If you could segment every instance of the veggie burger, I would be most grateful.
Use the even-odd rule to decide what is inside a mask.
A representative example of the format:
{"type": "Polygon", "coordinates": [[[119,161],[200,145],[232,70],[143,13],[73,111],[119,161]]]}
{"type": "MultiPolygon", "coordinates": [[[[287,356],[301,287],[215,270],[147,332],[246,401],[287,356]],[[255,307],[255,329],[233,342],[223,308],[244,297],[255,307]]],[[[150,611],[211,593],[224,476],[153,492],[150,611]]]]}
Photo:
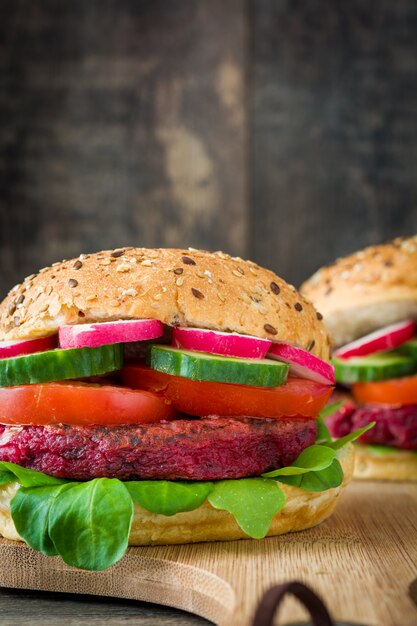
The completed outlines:
{"type": "Polygon", "coordinates": [[[6,538],[26,541],[31,547],[47,555],[59,555],[70,565],[92,570],[105,569],[121,558],[129,545],[162,544],[263,537],[312,527],[330,515],[353,468],[352,446],[342,447],[359,435],[355,433],[334,442],[319,416],[334,387],[334,368],[328,363],[329,343],[320,313],[296,290],[269,270],[226,254],[193,250],[125,248],[85,255],[44,268],[12,289],[0,306],[0,533],[6,538]]]}
{"type": "Polygon", "coordinates": [[[417,318],[417,236],[409,238],[398,238],[387,244],[369,247],[319,270],[300,289],[322,311],[326,327],[334,340],[334,360],[337,382],[351,392],[346,401],[328,420],[327,424],[333,436],[342,436],[371,422],[376,422],[375,426],[360,437],[356,445],[355,477],[366,479],[401,480],[417,480],[417,338],[415,334],[415,322],[417,318]]]}

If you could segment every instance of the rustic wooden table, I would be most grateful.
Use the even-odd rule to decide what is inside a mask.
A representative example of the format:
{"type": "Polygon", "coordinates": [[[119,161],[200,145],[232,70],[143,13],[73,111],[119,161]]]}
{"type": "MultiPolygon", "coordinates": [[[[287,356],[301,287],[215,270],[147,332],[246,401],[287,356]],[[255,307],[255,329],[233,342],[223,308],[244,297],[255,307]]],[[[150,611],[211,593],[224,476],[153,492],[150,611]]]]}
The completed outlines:
{"type": "Polygon", "coordinates": [[[204,626],[212,623],[200,617],[175,609],[141,602],[101,597],[19,590],[0,588],[0,626],[23,626],[47,624],[60,624],[60,626],[90,625],[99,626],[120,626],[133,623],[137,626],[204,626]]]}

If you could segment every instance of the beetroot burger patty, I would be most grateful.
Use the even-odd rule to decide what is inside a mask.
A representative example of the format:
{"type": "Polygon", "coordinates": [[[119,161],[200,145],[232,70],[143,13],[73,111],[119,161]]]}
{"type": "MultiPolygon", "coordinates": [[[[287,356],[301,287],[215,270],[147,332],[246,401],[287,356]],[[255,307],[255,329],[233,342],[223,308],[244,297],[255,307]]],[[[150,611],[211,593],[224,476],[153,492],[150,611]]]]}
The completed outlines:
{"type": "Polygon", "coordinates": [[[376,422],[374,427],[365,433],[360,439],[360,443],[385,445],[405,450],[417,450],[417,405],[390,406],[386,405],[365,405],[357,406],[352,402],[347,402],[335,413],[325,420],[333,437],[339,438],[372,422],[376,422]]]}
{"type": "Polygon", "coordinates": [[[189,480],[211,480],[257,476],[264,472],[288,465],[296,459],[303,449],[313,444],[317,433],[315,420],[308,418],[283,418],[278,420],[248,418],[220,418],[186,419],[147,425],[95,427],[69,426],[24,426],[20,427],[0,426],[0,460],[10,462],[57,477],[79,480],[88,480],[98,477],[110,477],[125,480],[148,479],[189,480]]]}

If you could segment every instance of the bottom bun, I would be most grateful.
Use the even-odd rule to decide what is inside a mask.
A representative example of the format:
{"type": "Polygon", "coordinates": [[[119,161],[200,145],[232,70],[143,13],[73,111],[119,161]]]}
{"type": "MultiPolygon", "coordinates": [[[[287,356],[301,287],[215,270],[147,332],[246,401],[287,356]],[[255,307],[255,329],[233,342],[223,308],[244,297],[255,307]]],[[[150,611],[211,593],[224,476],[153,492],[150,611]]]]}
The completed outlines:
{"type": "MultiPolygon", "coordinates": [[[[129,541],[130,546],[176,544],[241,539],[249,538],[239,527],[232,515],[224,511],[214,509],[209,503],[205,503],[194,511],[181,513],[171,516],[153,514],[136,505],[129,541]]],[[[281,484],[280,485],[286,496],[286,505],[272,520],[268,536],[278,535],[310,528],[324,521],[334,510],[345,487],[352,477],[354,460],[353,445],[343,453],[341,460],[344,473],[344,480],[342,486],[321,492],[312,492],[281,484]]],[[[0,535],[10,540],[21,540],[12,521],[10,510],[10,502],[19,487],[16,482],[0,488],[0,535]]]]}
{"type": "Polygon", "coordinates": [[[417,452],[392,449],[392,452],[387,452],[379,453],[375,451],[369,446],[359,444],[354,446],[356,451],[355,455],[354,478],[366,480],[405,481],[417,481],[417,452]]]}

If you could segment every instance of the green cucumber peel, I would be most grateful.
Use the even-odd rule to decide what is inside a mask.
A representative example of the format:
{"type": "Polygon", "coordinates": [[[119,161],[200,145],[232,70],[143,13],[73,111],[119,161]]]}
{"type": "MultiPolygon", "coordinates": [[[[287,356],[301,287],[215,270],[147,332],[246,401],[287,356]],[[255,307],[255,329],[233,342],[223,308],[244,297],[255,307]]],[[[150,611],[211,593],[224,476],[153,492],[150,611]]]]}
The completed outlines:
{"type": "Polygon", "coordinates": [[[318,443],[305,449],[291,466],[270,472],[261,477],[211,482],[153,481],[125,481],[103,478],[82,482],[57,478],[7,462],[0,462],[0,485],[17,482],[21,485],[11,503],[12,518],[21,537],[33,548],[47,555],[59,555],[67,564],[83,569],[96,571],[106,569],[118,561],[126,551],[135,502],[151,513],[169,515],[194,510],[207,500],[215,508],[228,511],[248,537],[261,538],[267,534],[273,516],[285,506],[285,495],[279,485],[281,483],[316,492],[339,486],[343,480],[343,473],[339,460],[340,448],[361,436],[372,424],[339,440],[324,444],[318,443]]]}

